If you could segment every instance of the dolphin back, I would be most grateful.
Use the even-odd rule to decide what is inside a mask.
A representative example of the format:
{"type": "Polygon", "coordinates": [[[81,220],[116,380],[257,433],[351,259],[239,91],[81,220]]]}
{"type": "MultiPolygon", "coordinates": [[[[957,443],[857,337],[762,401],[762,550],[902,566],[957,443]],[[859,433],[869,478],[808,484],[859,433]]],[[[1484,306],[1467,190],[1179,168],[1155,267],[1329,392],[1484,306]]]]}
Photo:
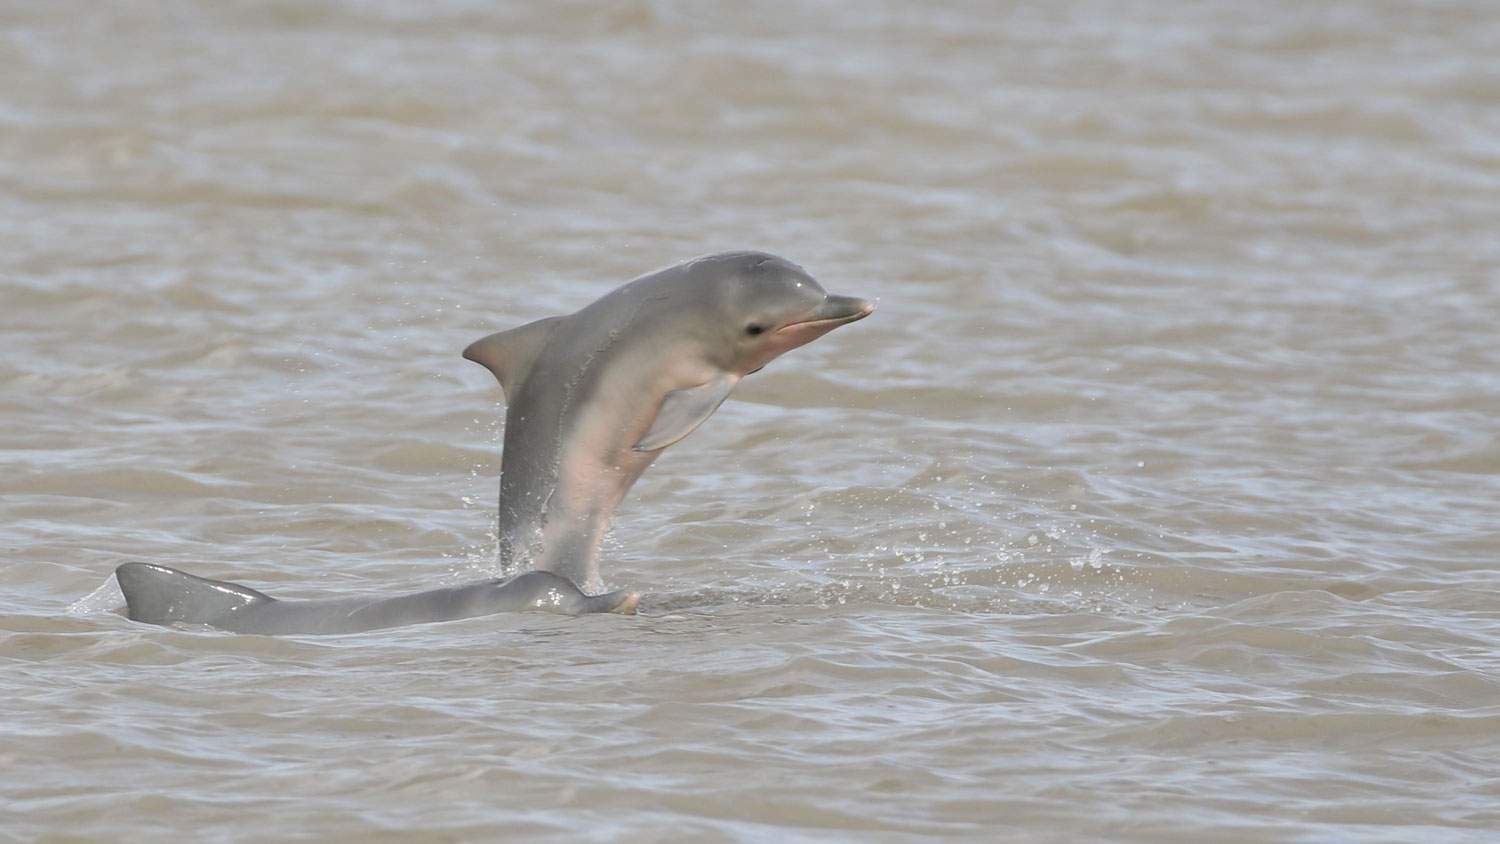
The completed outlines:
{"type": "Polygon", "coordinates": [[[271,597],[247,587],[200,577],[165,566],[132,561],[117,567],[116,577],[127,604],[128,615],[132,620],[154,624],[193,623],[223,626],[223,622],[230,614],[254,605],[276,602],[271,597]]]}

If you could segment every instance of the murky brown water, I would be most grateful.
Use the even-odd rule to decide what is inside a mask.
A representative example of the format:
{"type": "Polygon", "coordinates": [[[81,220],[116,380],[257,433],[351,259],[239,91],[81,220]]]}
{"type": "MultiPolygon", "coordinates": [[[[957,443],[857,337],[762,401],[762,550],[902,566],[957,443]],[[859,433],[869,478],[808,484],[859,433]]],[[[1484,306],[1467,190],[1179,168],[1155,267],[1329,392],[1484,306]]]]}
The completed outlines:
{"type": "Polygon", "coordinates": [[[0,13],[0,840],[13,841],[305,840],[1082,841],[1491,842],[1500,822],[1500,10],[1485,0],[1438,2],[685,3],[9,2],[0,13]],[[152,560],[298,597],[409,589],[479,577],[491,563],[501,407],[489,375],[457,354],[483,333],[579,307],[626,278],[693,254],[747,246],[786,254],[838,291],[882,299],[875,316],[774,363],[648,473],[620,514],[606,549],[605,578],[648,595],[638,618],[510,615],[352,636],[271,638],[147,627],[120,617],[107,580],[118,562],[152,560]]]}

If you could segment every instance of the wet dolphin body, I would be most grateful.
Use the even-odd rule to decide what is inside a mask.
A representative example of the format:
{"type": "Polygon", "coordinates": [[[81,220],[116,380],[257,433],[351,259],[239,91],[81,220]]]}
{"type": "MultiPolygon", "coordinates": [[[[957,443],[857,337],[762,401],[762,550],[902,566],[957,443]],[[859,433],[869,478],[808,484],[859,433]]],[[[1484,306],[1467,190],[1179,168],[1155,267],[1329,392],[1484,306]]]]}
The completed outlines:
{"type": "Polygon", "coordinates": [[[829,294],[800,267],[773,255],[753,251],[712,254],[637,278],[570,316],[548,318],[478,340],[463,355],[489,368],[499,381],[508,399],[499,500],[500,559],[505,571],[532,568],[554,572],[589,590],[599,588],[597,549],[609,518],[630,487],[665,448],[691,433],[719,407],[740,379],[781,354],[871,313],[873,304],[862,299],[829,294]]]}
{"type": "Polygon", "coordinates": [[[123,564],[116,573],[132,619],[155,623],[203,623],[241,633],[344,633],[532,608],[568,613],[635,612],[639,593],[584,594],[599,588],[598,547],[609,518],[631,486],[663,449],[691,433],[717,409],[740,380],[781,354],[871,313],[873,304],[862,299],[829,294],[801,268],[777,256],[759,252],[727,252],[700,257],[635,279],[573,314],[541,320],[483,338],[466,348],[464,356],[487,367],[500,383],[508,401],[499,500],[500,565],[511,577],[387,598],[364,597],[323,600],[278,600],[249,588],[146,563],[123,564]]]}
{"type": "Polygon", "coordinates": [[[312,600],[279,600],[242,585],[202,578],[166,566],[136,562],[120,565],[115,575],[126,598],[131,619],[160,625],[178,622],[204,624],[239,633],[284,634],[323,634],[348,633],[533,608],[574,615],[595,612],[633,613],[640,597],[636,592],[620,591],[597,596],[585,595],[566,579],[548,572],[532,571],[517,576],[384,598],[364,597],[312,600]]]}

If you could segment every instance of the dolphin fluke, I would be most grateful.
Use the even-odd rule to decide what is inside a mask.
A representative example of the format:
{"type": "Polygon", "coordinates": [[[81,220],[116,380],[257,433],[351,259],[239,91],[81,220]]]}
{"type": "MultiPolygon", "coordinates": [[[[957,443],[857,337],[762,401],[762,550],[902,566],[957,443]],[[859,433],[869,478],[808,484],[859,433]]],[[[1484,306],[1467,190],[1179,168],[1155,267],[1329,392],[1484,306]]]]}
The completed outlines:
{"type": "Polygon", "coordinates": [[[200,577],[165,566],[131,561],[116,568],[116,577],[126,601],[129,617],[133,620],[156,624],[197,623],[221,626],[229,615],[254,605],[274,602],[273,598],[248,587],[200,577]]]}

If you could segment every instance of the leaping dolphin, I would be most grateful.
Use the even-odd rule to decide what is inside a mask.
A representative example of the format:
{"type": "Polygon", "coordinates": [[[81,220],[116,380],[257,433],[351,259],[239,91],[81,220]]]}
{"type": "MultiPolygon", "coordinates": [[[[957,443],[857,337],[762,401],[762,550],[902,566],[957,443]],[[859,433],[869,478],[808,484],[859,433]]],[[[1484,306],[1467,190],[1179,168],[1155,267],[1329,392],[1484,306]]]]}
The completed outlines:
{"type": "Polygon", "coordinates": [[[630,590],[590,596],[599,588],[598,547],[609,518],[632,485],[663,449],[691,433],[719,407],[742,377],[759,370],[777,356],[873,312],[871,301],[829,294],[799,266],[769,253],[745,251],[710,254],[636,278],[572,315],[547,318],[475,341],[463,353],[495,374],[507,399],[499,504],[500,565],[508,577],[393,597],[282,601],[239,585],[201,578],[163,566],[143,563],[122,564],[116,573],[131,619],[155,623],[203,623],[239,633],[345,633],[533,608],[569,613],[634,612],[640,595],[630,590]]]}

